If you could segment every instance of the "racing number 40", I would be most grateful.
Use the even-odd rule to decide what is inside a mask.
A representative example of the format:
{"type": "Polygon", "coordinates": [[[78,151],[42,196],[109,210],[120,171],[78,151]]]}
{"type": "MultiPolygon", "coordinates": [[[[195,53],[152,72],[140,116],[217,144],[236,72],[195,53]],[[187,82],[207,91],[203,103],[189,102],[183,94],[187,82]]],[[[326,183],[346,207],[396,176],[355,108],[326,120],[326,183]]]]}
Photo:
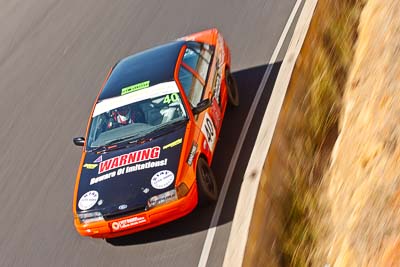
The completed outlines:
{"type": "Polygon", "coordinates": [[[216,135],[217,133],[212,120],[208,113],[206,112],[203,120],[201,130],[204,135],[206,141],[207,141],[209,147],[213,152],[215,143],[216,139],[217,136],[216,135]]]}
{"type": "Polygon", "coordinates": [[[207,139],[209,143],[212,143],[213,140],[215,135],[214,128],[212,123],[209,117],[206,117],[205,119],[205,123],[204,125],[206,132],[207,139]]]}
{"type": "Polygon", "coordinates": [[[173,103],[179,100],[179,97],[177,93],[173,93],[169,95],[166,95],[163,101],[163,103],[170,104],[171,102],[173,103]]]}

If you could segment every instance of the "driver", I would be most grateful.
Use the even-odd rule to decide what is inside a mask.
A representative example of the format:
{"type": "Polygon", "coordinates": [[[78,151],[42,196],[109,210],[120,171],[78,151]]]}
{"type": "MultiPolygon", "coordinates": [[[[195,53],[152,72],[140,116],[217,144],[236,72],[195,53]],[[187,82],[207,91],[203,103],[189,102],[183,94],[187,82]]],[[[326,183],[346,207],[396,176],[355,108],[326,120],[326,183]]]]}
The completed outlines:
{"type": "Polygon", "coordinates": [[[109,119],[107,125],[107,129],[110,129],[115,128],[133,123],[142,122],[144,121],[144,116],[142,112],[133,110],[132,111],[131,107],[128,105],[113,110],[109,112],[109,119]]]}
{"type": "Polygon", "coordinates": [[[128,106],[125,106],[121,107],[111,111],[109,120],[107,124],[107,128],[109,129],[114,128],[121,126],[126,125],[133,123],[132,113],[130,107],[128,106]]]}

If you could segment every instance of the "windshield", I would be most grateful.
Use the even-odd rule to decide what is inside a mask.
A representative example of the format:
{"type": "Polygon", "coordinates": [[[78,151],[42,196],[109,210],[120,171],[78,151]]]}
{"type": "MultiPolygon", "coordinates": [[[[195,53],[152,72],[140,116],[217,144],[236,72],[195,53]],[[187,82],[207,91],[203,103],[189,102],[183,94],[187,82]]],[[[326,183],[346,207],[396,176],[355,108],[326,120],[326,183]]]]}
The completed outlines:
{"type": "Polygon", "coordinates": [[[115,97],[103,100],[97,103],[95,107],[88,136],[87,145],[88,150],[125,141],[134,141],[162,128],[163,129],[187,118],[187,116],[178,88],[175,82],[166,82],[115,97]]]}

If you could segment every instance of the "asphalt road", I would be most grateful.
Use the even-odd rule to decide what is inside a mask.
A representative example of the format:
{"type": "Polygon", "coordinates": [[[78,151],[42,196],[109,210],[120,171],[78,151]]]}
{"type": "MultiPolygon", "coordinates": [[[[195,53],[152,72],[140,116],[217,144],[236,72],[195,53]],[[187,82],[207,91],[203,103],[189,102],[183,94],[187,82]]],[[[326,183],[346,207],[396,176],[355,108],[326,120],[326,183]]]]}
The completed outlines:
{"type": "MultiPolygon", "coordinates": [[[[187,217],[158,228],[134,235],[107,241],[80,237],[73,227],[72,208],[73,189],[81,151],[71,143],[73,137],[83,135],[92,103],[109,68],[119,59],[128,55],[203,29],[217,27],[222,32],[231,48],[234,74],[239,83],[241,106],[236,109],[228,109],[212,166],[221,185],[242,126],[266,67],[294,5],[294,0],[215,1],[211,0],[196,1],[172,0],[167,1],[49,0],[0,0],[0,177],[0,266],[197,266],[214,207],[197,209],[187,217]]],[[[232,183],[227,196],[207,265],[221,267],[241,181],[263,111],[267,105],[272,86],[287,46],[287,40],[274,67],[271,79],[266,86],[233,176],[232,183]]]]}

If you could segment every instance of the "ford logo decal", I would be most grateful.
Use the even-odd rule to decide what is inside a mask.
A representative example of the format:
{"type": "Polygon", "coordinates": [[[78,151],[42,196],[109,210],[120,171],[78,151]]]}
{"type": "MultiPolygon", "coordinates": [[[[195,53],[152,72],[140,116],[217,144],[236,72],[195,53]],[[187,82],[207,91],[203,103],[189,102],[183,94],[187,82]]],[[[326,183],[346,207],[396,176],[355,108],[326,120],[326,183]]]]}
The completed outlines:
{"type": "Polygon", "coordinates": [[[121,205],[117,208],[120,210],[123,210],[127,208],[127,205],[125,204],[121,205]]]}

